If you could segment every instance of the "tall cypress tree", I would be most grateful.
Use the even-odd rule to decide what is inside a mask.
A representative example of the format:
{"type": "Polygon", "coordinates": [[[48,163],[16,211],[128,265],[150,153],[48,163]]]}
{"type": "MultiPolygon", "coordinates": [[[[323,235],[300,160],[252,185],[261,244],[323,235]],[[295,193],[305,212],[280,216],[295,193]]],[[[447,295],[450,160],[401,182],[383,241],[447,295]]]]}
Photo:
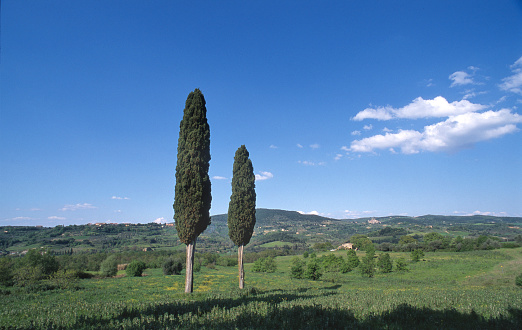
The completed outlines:
{"type": "Polygon", "coordinates": [[[194,254],[196,239],[207,227],[210,223],[210,217],[209,212],[211,204],[211,183],[208,175],[210,158],[210,131],[206,116],[205,98],[199,89],[195,89],[187,98],[183,118],[181,122],[178,143],[176,174],[175,197],[173,206],[175,223],[179,238],[187,247],[185,292],[189,293],[193,292],[193,274],[194,254]]]}
{"type": "Polygon", "coordinates": [[[238,248],[239,288],[244,289],[244,283],[243,252],[244,245],[248,244],[252,236],[256,220],[255,215],[256,198],[255,187],[255,177],[251,160],[249,158],[249,153],[243,144],[235,153],[233,168],[232,189],[228,212],[228,218],[229,236],[233,242],[238,248]]]}

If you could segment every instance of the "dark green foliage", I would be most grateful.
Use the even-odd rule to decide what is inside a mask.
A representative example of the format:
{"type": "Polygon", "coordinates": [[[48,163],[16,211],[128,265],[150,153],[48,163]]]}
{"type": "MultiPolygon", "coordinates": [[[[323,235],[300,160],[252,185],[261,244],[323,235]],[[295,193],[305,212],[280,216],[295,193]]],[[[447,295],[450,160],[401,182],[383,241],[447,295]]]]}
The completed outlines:
{"type": "Polygon", "coordinates": [[[422,250],[418,249],[417,250],[413,250],[411,253],[411,258],[413,262],[417,262],[424,258],[424,252],[422,250]]]}
{"type": "Polygon", "coordinates": [[[252,236],[256,220],[256,212],[255,208],[256,204],[255,177],[252,163],[249,157],[249,153],[243,144],[235,153],[233,168],[232,189],[228,211],[228,219],[229,237],[236,246],[239,246],[248,244],[252,236]]]}
{"type": "Polygon", "coordinates": [[[331,242],[323,242],[321,243],[315,243],[312,248],[317,251],[329,251],[332,249],[334,249],[334,247],[331,242]]]}
{"type": "Polygon", "coordinates": [[[205,100],[201,90],[197,89],[190,93],[186,101],[183,118],[181,122],[178,143],[174,208],[174,217],[179,239],[185,244],[191,244],[207,227],[210,223],[209,211],[211,204],[211,183],[208,175],[210,158],[210,131],[206,116],[205,100]]]}
{"type": "Polygon", "coordinates": [[[236,257],[221,257],[217,260],[217,264],[221,266],[227,267],[236,266],[238,265],[238,258],[236,257]]]}
{"type": "Polygon", "coordinates": [[[344,262],[341,256],[338,257],[333,254],[329,254],[322,258],[322,265],[325,272],[339,272],[343,266],[344,262]]]}
{"type": "Polygon", "coordinates": [[[359,266],[360,271],[362,276],[370,277],[370,278],[374,276],[375,272],[375,263],[374,258],[375,254],[375,250],[369,249],[371,250],[367,251],[366,256],[362,258],[362,260],[359,266]]]}
{"type": "Polygon", "coordinates": [[[116,257],[115,255],[110,255],[101,263],[100,268],[101,275],[105,277],[111,277],[116,275],[118,270],[118,266],[117,262],[116,257]]]}
{"type": "Polygon", "coordinates": [[[390,273],[392,270],[393,265],[389,254],[387,253],[381,253],[378,258],[377,265],[382,273],[390,273]]]}
{"type": "Polygon", "coordinates": [[[352,270],[358,267],[360,263],[360,261],[357,255],[356,256],[356,251],[352,249],[351,249],[347,251],[347,258],[346,263],[350,270],[352,270]]]}
{"type": "Polygon", "coordinates": [[[522,273],[518,275],[515,279],[515,284],[520,287],[522,287],[522,273]]]}
{"type": "Polygon", "coordinates": [[[396,271],[402,272],[407,271],[408,271],[407,264],[404,258],[402,256],[395,261],[396,267],[396,271]]]}
{"type": "Polygon", "coordinates": [[[373,244],[371,240],[365,235],[361,234],[356,234],[352,236],[351,235],[350,241],[354,246],[356,248],[360,250],[364,250],[365,251],[370,248],[373,248],[373,244]]]}
{"type": "Polygon", "coordinates": [[[414,244],[417,243],[417,240],[411,236],[409,235],[403,235],[405,236],[401,236],[399,242],[400,245],[410,244],[414,244]]]}
{"type": "Polygon", "coordinates": [[[423,236],[424,242],[428,243],[434,241],[441,241],[444,237],[443,235],[435,232],[432,232],[427,234],[423,236]]]}
{"type": "Polygon", "coordinates": [[[311,258],[308,262],[306,266],[306,269],[304,274],[305,278],[307,278],[316,281],[314,280],[319,280],[323,274],[322,273],[320,265],[317,259],[318,258],[311,258]]]}
{"type": "Polygon", "coordinates": [[[274,258],[270,256],[269,256],[265,258],[261,258],[257,259],[254,263],[253,270],[255,272],[261,272],[272,273],[276,271],[277,269],[277,265],[274,258]]]}
{"type": "Polygon", "coordinates": [[[50,250],[40,250],[32,249],[28,251],[23,260],[23,263],[27,266],[31,267],[38,268],[41,273],[45,276],[48,276],[57,271],[59,267],[59,264],[55,257],[52,254],[50,250]]]}
{"type": "Polygon", "coordinates": [[[179,259],[170,258],[166,259],[162,266],[164,276],[165,275],[180,275],[183,268],[183,264],[184,262],[180,259],[179,259]]]}
{"type": "Polygon", "coordinates": [[[400,236],[405,235],[407,234],[407,230],[403,228],[399,228],[389,227],[389,226],[369,234],[369,236],[373,237],[376,236],[400,236]]]}
{"type": "Polygon", "coordinates": [[[12,268],[13,264],[11,260],[6,257],[0,257],[0,286],[9,286],[13,284],[13,279],[12,268]]]}
{"type": "Polygon", "coordinates": [[[141,277],[144,270],[147,268],[145,262],[141,261],[134,260],[127,266],[126,271],[127,276],[134,277],[141,277]]]}
{"type": "Polygon", "coordinates": [[[304,278],[304,273],[306,265],[305,261],[298,257],[294,257],[292,260],[291,272],[290,276],[293,278],[300,279],[304,278]]]}

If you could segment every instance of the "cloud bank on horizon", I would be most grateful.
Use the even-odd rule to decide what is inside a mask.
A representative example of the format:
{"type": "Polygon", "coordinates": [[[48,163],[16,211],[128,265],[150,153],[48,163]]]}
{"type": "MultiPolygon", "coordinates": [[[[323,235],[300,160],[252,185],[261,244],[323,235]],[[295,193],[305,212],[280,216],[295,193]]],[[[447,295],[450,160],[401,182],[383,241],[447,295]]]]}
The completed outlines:
{"type": "MultiPolygon", "coordinates": [[[[462,100],[450,102],[442,95],[428,100],[418,97],[409,104],[400,108],[390,106],[367,108],[357,113],[351,120],[358,121],[369,120],[388,121],[402,119],[411,120],[437,118],[446,118],[445,120],[426,126],[421,130],[399,129],[395,132],[389,129],[383,134],[379,134],[357,140],[353,140],[349,146],[342,146],[342,150],[349,153],[374,153],[378,150],[388,150],[393,153],[412,154],[423,152],[453,152],[470,147],[479,142],[501,137],[518,131],[517,123],[522,122],[522,116],[515,112],[516,107],[493,110],[495,106],[505,100],[505,96],[495,103],[488,105],[473,103],[466,99],[476,95],[473,91],[468,90],[462,100]]],[[[502,79],[502,83],[498,84],[499,90],[522,95],[522,56],[511,67],[512,75],[502,79]]],[[[481,85],[483,84],[474,80],[474,75],[463,71],[457,71],[448,77],[453,81],[449,87],[469,85],[481,85]]],[[[351,135],[356,136],[360,135],[361,131],[354,131],[351,135]]],[[[468,67],[474,72],[479,69],[475,67],[468,67]]],[[[481,94],[488,92],[481,90],[481,94]]],[[[370,126],[366,125],[365,129],[370,126]]]]}

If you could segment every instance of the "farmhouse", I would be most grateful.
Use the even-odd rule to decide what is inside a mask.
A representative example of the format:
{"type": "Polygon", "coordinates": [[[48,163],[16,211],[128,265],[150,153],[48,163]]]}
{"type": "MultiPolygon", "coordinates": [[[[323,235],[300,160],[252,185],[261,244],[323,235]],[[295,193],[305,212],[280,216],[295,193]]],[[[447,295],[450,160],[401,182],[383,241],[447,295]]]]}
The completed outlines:
{"type": "Polygon", "coordinates": [[[336,249],[338,250],[345,249],[349,250],[350,249],[354,249],[353,244],[351,243],[345,243],[341,245],[336,249]]]}

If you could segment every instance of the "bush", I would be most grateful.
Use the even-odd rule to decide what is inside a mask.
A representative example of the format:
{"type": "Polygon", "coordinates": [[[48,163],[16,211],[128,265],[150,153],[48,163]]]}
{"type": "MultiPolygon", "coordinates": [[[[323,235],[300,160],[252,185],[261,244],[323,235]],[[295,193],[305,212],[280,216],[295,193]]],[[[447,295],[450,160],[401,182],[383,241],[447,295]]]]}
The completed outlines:
{"type": "Polygon", "coordinates": [[[411,253],[411,258],[413,262],[417,262],[424,258],[424,252],[422,250],[418,249],[417,250],[413,250],[411,253]]]}
{"type": "Polygon", "coordinates": [[[407,264],[404,258],[402,257],[396,260],[396,270],[400,272],[408,271],[407,266],[407,264]]]}
{"type": "Polygon", "coordinates": [[[181,260],[179,259],[167,258],[169,259],[166,259],[162,266],[164,276],[165,275],[180,275],[183,268],[183,264],[181,260]]]}
{"type": "Polygon", "coordinates": [[[272,273],[276,271],[277,267],[277,266],[273,257],[269,256],[265,258],[260,258],[256,260],[253,267],[253,271],[256,272],[263,272],[272,273]]]}
{"type": "Polygon", "coordinates": [[[522,272],[521,274],[517,276],[515,280],[515,284],[520,287],[522,287],[522,272]]]}
{"type": "Polygon", "coordinates": [[[5,286],[9,286],[13,284],[13,280],[12,271],[11,266],[12,268],[12,262],[7,257],[4,257],[0,258],[0,285],[5,286]]]}
{"type": "Polygon", "coordinates": [[[238,259],[234,257],[221,257],[217,260],[217,264],[221,266],[227,267],[236,266],[238,265],[238,259]]]}
{"type": "Polygon", "coordinates": [[[118,270],[117,267],[118,266],[115,255],[111,255],[108,257],[101,263],[100,268],[101,275],[104,277],[111,277],[116,275],[118,270]]]}
{"type": "Polygon", "coordinates": [[[304,274],[305,278],[307,278],[315,281],[320,279],[322,275],[321,269],[319,263],[316,258],[312,258],[308,263],[304,274]]]}
{"type": "Polygon", "coordinates": [[[349,269],[352,270],[358,267],[360,263],[360,261],[356,254],[356,251],[352,249],[351,249],[347,251],[347,259],[346,263],[347,263],[349,269]]]}
{"type": "Polygon", "coordinates": [[[304,278],[304,272],[306,264],[306,263],[298,257],[294,257],[292,260],[291,273],[291,277],[293,278],[300,279],[304,278]]]}
{"type": "Polygon", "coordinates": [[[380,254],[378,260],[377,264],[382,273],[390,273],[392,270],[393,265],[389,254],[387,253],[382,253],[384,254],[380,254]]]}
{"type": "Polygon", "coordinates": [[[147,268],[145,263],[142,261],[135,261],[137,260],[133,261],[127,266],[126,271],[127,276],[138,277],[142,276],[143,271],[147,268]]]}

